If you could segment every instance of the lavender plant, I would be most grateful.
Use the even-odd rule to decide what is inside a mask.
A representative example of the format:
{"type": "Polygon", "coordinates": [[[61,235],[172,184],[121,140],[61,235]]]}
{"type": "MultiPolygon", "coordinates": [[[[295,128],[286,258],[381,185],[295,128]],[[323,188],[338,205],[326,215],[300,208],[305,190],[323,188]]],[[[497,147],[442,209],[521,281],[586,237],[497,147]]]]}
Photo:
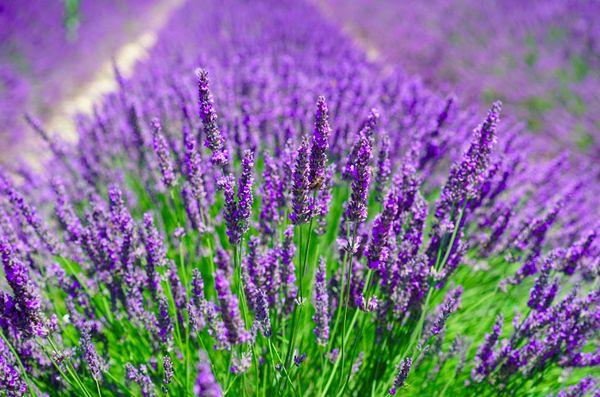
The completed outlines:
{"type": "Polygon", "coordinates": [[[6,395],[158,396],[287,395],[345,396],[386,395],[581,395],[596,388],[597,342],[600,317],[598,306],[598,185],[590,182],[598,170],[594,164],[570,164],[567,157],[529,162],[536,154],[520,126],[502,121],[501,103],[493,102],[487,115],[461,109],[453,97],[432,92],[417,81],[373,63],[311,5],[290,0],[253,2],[204,0],[185,4],[165,27],[149,57],[119,91],[108,95],[92,116],[80,116],[77,144],[58,150],[41,174],[22,167],[0,172],[0,256],[3,272],[0,297],[0,386],[6,395]]]}

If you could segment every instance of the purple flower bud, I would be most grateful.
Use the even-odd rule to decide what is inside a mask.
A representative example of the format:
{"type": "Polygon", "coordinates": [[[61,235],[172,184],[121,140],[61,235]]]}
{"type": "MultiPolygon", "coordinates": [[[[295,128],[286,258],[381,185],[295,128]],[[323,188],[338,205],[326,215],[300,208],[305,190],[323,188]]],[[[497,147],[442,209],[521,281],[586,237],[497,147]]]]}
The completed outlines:
{"type": "Polygon", "coordinates": [[[389,395],[395,395],[398,389],[402,388],[405,382],[408,377],[412,364],[412,358],[408,357],[403,359],[397,369],[397,374],[394,380],[394,385],[389,391],[389,395]]]}
{"type": "Polygon", "coordinates": [[[144,246],[146,251],[146,270],[148,287],[151,293],[155,296],[159,286],[159,276],[157,273],[156,269],[166,265],[166,254],[162,239],[154,224],[153,218],[151,213],[145,213],[143,217],[143,230],[142,234],[144,246]]]}
{"type": "Polygon", "coordinates": [[[229,155],[224,146],[225,141],[222,135],[217,122],[217,115],[214,108],[213,98],[209,86],[208,73],[203,69],[197,69],[196,74],[198,85],[199,109],[199,114],[204,126],[205,140],[205,146],[211,150],[212,154],[211,160],[213,164],[222,167],[228,166],[229,161],[229,155]]]}
{"type": "Polygon", "coordinates": [[[423,334],[422,341],[423,344],[427,342],[431,337],[440,334],[445,327],[447,320],[451,314],[457,310],[461,300],[461,297],[463,290],[460,286],[450,291],[449,291],[441,305],[437,307],[432,321],[430,325],[423,334]]]}
{"type": "Polygon", "coordinates": [[[60,177],[55,177],[51,183],[56,195],[56,215],[59,222],[68,235],[69,241],[78,243],[82,240],[83,232],[83,228],[79,219],[75,214],[75,213],[70,200],[68,196],[63,182],[60,177]]]}
{"type": "Polygon", "coordinates": [[[307,356],[306,353],[302,353],[300,354],[296,353],[294,356],[293,360],[295,365],[298,367],[300,367],[302,363],[306,360],[307,356]]]}
{"type": "Polygon", "coordinates": [[[311,210],[312,204],[309,195],[309,166],[308,139],[303,136],[301,144],[297,151],[292,178],[292,209],[289,218],[293,224],[298,225],[305,223],[311,218],[311,210]]]}
{"type": "Polygon", "coordinates": [[[389,145],[390,147],[389,136],[386,134],[382,134],[381,140],[379,149],[377,157],[377,168],[375,180],[375,190],[376,198],[379,202],[384,199],[383,192],[385,191],[389,181],[391,173],[391,166],[389,156],[389,145]]]}
{"type": "MultiPolygon", "coordinates": [[[[587,395],[588,391],[592,391],[596,386],[597,382],[593,377],[589,376],[583,378],[579,383],[569,387],[559,392],[555,397],[583,397],[587,395]]],[[[598,390],[596,388],[594,396],[597,396],[598,390]]]]}
{"type": "Polygon", "coordinates": [[[378,269],[380,266],[380,261],[386,261],[388,253],[387,251],[388,239],[393,221],[396,213],[396,200],[395,190],[391,189],[389,192],[385,201],[383,211],[376,219],[373,225],[372,232],[372,237],[366,254],[369,268],[374,269],[378,269]]]}
{"type": "Polygon", "coordinates": [[[18,320],[17,327],[27,335],[32,336],[38,335],[43,336],[47,334],[47,329],[42,309],[42,304],[40,295],[38,289],[30,278],[27,267],[18,259],[9,243],[4,239],[0,237],[0,254],[6,280],[13,292],[13,300],[18,316],[14,319],[18,320]]]}
{"type": "Polygon", "coordinates": [[[28,390],[27,385],[20,372],[15,358],[9,348],[5,343],[4,339],[0,337],[0,389],[5,391],[8,396],[13,396],[18,397],[25,396],[28,390]]]}
{"type": "Polygon", "coordinates": [[[269,316],[269,308],[267,298],[267,296],[263,290],[259,288],[256,301],[255,308],[256,319],[261,328],[262,332],[265,337],[270,337],[272,332],[271,327],[271,322],[269,316]]]}
{"type": "Polygon", "coordinates": [[[191,193],[196,200],[203,200],[206,194],[202,177],[202,166],[200,153],[197,151],[196,144],[196,139],[194,135],[192,135],[188,126],[184,124],[183,131],[184,147],[185,169],[187,179],[189,183],[191,193]]]}
{"type": "Polygon", "coordinates": [[[549,286],[549,279],[552,268],[552,263],[550,258],[545,258],[539,275],[530,291],[530,297],[528,301],[528,306],[535,310],[541,311],[546,309],[552,301],[556,293],[557,285],[553,283],[553,284],[549,286]]]}
{"type": "Polygon", "coordinates": [[[280,193],[280,187],[281,183],[274,160],[268,153],[265,153],[264,158],[264,164],[263,181],[261,189],[262,191],[261,210],[259,219],[261,232],[266,236],[270,236],[274,234],[280,217],[278,207],[281,201],[280,193]]]}
{"type": "Polygon", "coordinates": [[[591,255],[591,248],[592,244],[596,238],[597,234],[597,230],[593,229],[588,232],[587,235],[571,246],[566,253],[565,262],[561,269],[565,274],[570,275],[574,273],[579,261],[583,258],[591,255]]]}
{"type": "Polygon", "coordinates": [[[310,155],[309,177],[308,178],[311,189],[319,189],[324,182],[327,159],[327,152],[329,148],[329,141],[330,129],[328,119],[329,117],[327,105],[323,96],[319,96],[317,103],[317,108],[315,116],[315,127],[313,131],[312,141],[310,155]]]}
{"type": "Polygon", "coordinates": [[[223,193],[225,200],[225,207],[223,215],[226,223],[229,240],[232,244],[236,244],[241,237],[238,232],[237,223],[237,205],[235,199],[235,190],[234,185],[235,181],[233,175],[229,174],[218,179],[218,188],[223,191],[223,193]]]}
{"type": "Polygon", "coordinates": [[[371,169],[370,162],[372,155],[372,144],[370,139],[363,135],[357,143],[356,158],[353,165],[352,176],[352,191],[350,200],[346,207],[345,216],[348,221],[353,222],[360,223],[366,220],[367,216],[367,202],[371,176],[371,169]]]}
{"type": "Polygon", "coordinates": [[[158,312],[157,323],[158,335],[162,343],[167,343],[172,339],[173,326],[169,312],[169,306],[166,298],[162,297],[158,300],[158,312]]]}
{"type": "Polygon", "coordinates": [[[248,231],[253,202],[253,198],[252,187],[254,179],[253,173],[254,163],[254,154],[251,150],[246,150],[242,159],[242,173],[238,181],[237,196],[237,211],[236,215],[237,221],[237,234],[239,237],[236,241],[236,243],[240,241],[243,234],[248,231]]]}
{"type": "Polygon", "coordinates": [[[153,137],[153,148],[157,158],[164,185],[169,189],[175,185],[176,178],[173,169],[173,163],[169,151],[169,147],[165,138],[162,132],[162,128],[159,119],[155,118],[151,121],[153,137]]]}
{"type": "Polygon", "coordinates": [[[163,384],[165,387],[169,385],[172,381],[174,377],[174,372],[173,363],[171,358],[168,354],[163,357],[163,369],[164,373],[163,378],[163,384]]]}
{"type": "Polygon", "coordinates": [[[51,235],[39,216],[35,208],[27,202],[23,196],[12,184],[0,168],[0,195],[6,196],[16,212],[17,210],[25,220],[28,223],[51,254],[56,255],[59,253],[59,248],[57,243],[51,235]]]}
{"type": "Polygon", "coordinates": [[[290,226],[285,230],[283,243],[281,247],[280,258],[281,262],[280,267],[281,274],[280,278],[282,283],[285,300],[284,306],[288,313],[291,309],[294,301],[297,295],[297,291],[294,258],[296,251],[296,247],[293,241],[294,230],[293,226],[290,226]]]}
{"type": "Polygon", "coordinates": [[[325,259],[321,257],[319,260],[319,266],[315,275],[314,294],[315,313],[313,317],[315,324],[314,333],[318,344],[324,347],[327,343],[329,338],[329,300],[326,277],[326,264],[325,259]]]}
{"type": "Polygon", "coordinates": [[[143,397],[152,397],[156,396],[155,387],[149,374],[146,365],[140,365],[139,369],[135,367],[132,364],[128,363],[125,366],[126,378],[128,383],[132,382],[137,384],[140,388],[141,393],[143,397]]]}
{"type": "Polygon", "coordinates": [[[93,379],[97,381],[102,381],[102,373],[107,371],[108,367],[104,360],[99,356],[95,347],[91,339],[90,331],[89,327],[84,327],[81,333],[80,344],[83,351],[84,358],[87,364],[93,379]]]}
{"type": "Polygon", "coordinates": [[[494,350],[500,335],[503,323],[503,316],[498,316],[491,333],[486,334],[484,342],[479,347],[474,360],[474,367],[471,374],[471,378],[476,382],[480,382],[491,373],[496,357],[494,350]]]}

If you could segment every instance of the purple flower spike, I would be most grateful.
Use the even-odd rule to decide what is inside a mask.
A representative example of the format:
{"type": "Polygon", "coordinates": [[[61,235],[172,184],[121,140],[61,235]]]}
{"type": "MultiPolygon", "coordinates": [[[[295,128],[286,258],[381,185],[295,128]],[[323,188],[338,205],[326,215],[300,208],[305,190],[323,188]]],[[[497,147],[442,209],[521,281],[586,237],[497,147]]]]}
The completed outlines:
{"type": "Polygon", "coordinates": [[[256,313],[256,318],[264,336],[266,337],[270,337],[272,332],[270,319],[269,314],[269,307],[266,293],[262,289],[258,289],[257,293],[255,309],[256,313]]]}
{"type": "Polygon", "coordinates": [[[353,166],[352,179],[352,191],[350,199],[345,212],[346,219],[351,222],[362,223],[367,217],[367,202],[371,177],[371,169],[370,162],[372,155],[372,144],[370,139],[363,134],[357,144],[357,153],[356,160],[353,166]]]}
{"type": "Polygon", "coordinates": [[[249,334],[245,329],[244,323],[239,312],[239,302],[237,296],[231,292],[230,285],[225,274],[222,270],[218,269],[215,275],[215,289],[216,289],[221,311],[221,315],[226,328],[228,343],[235,344],[239,344],[247,342],[250,338],[249,334]]]}
{"type": "Polygon", "coordinates": [[[223,191],[225,202],[225,207],[223,216],[225,220],[227,228],[227,234],[231,244],[237,244],[241,238],[238,232],[237,221],[237,204],[235,198],[235,186],[234,188],[235,180],[233,175],[229,174],[218,179],[218,188],[223,191]]]}
{"type": "Polygon", "coordinates": [[[152,214],[148,213],[145,213],[143,219],[143,232],[142,234],[144,245],[146,252],[146,270],[148,287],[153,295],[155,297],[159,284],[159,276],[157,273],[156,269],[166,265],[166,254],[162,239],[158,231],[154,225],[152,214]]]}
{"type": "Polygon", "coordinates": [[[239,243],[244,233],[248,231],[252,207],[254,200],[252,190],[254,179],[253,173],[254,163],[254,153],[250,150],[245,150],[242,162],[242,173],[238,181],[237,194],[237,211],[236,216],[237,220],[236,235],[235,243],[239,243]]]}
{"type": "Polygon", "coordinates": [[[55,177],[52,182],[53,189],[56,195],[56,214],[59,222],[64,230],[67,232],[69,240],[72,242],[78,243],[82,241],[84,231],[80,221],[76,215],[66,191],[63,181],[60,177],[55,177]]]}
{"type": "Polygon", "coordinates": [[[154,389],[154,385],[152,379],[148,373],[148,368],[144,365],[140,365],[139,369],[128,363],[125,366],[126,378],[128,383],[132,382],[137,384],[140,388],[141,393],[143,397],[154,397],[156,394],[154,389]]]}
{"type": "Polygon", "coordinates": [[[21,193],[17,190],[6,176],[0,167],[0,195],[6,196],[13,207],[25,220],[32,228],[51,254],[56,255],[59,253],[59,246],[42,221],[37,212],[36,208],[28,203],[21,193]]]}
{"type": "Polygon", "coordinates": [[[384,198],[383,194],[389,181],[391,173],[391,166],[389,156],[389,149],[390,143],[388,134],[384,133],[382,136],[380,145],[377,157],[377,168],[375,180],[375,190],[376,198],[379,202],[384,198]]]}
{"type": "Polygon", "coordinates": [[[198,366],[198,372],[194,388],[194,395],[198,397],[222,397],[223,393],[213,374],[208,358],[203,351],[200,355],[200,360],[198,366]]]}
{"type": "Polygon", "coordinates": [[[405,382],[408,377],[412,364],[412,358],[408,357],[403,359],[397,369],[398,371],[396,376],[394,380],[394,385],[389,391],[389,395],[395,395],[398,389],[402,388],[405,382]]]}
{"type": "Polygon", "coordinates": [[[310,154],[310,161],[309,182],[311,189],[319,189],[323,184],[325,177],[325,171],[327,160],[327,152],[329,148],[329,138],[331,131],[328,120],[329,116],[327,105],[323,96],[320,96],[317,101],[317,108],[315,116],[315,127],[313,133],[310,154]]]}
{"type": "Polygon", "coordinates": [[[326,346],[329,339],[329,300],[326,277],[326,264],[325,259],[321,257],[319,260],[319,266],[317,270],[315,278],[314,295],[315,314],[314,314],[313,319],[315,326],[314,332],[316,337],[317,343],[322,346],[326,346]]]}
{"type": "Polygon", "coordinates": [[[440,334],[443,330],[445,328],[446,322],[450,315],[457,310],[461,300],[461,297],[463,290],[460,286],[450,291],[449,291],[441,305],[437,307],[434,317],[430,325],[424,333],[422,339],[422,344],[426,343],[431,337],[440,334]]]}
{"type": "Polygon", "coordinates": [[[493,369],[493,365],[496,358],[496,354],[494,350],[500,335],[503,323],[503,316],[498,316],[491,333],[486,334],[484,342],[479,347],[474,361],[475,365],[470,376],[475,382],[480,382],[487,377],[493,369]]]}
{"type": "Polygon", "coordinates": [[[397,198],[394,190],[390,190],[385,201],[383,211],[377,218],[374,223],[372,231],[372,237],[366,254],[368,262],[368,266],[372,269],[378,269],[380,265],[380,262],[384,262],[387,258],[388,253],[387,251],[388,239],[396,212],[397,205],[397,198]]]}
{"type": "Polygon", "coordinates": [[[213,164],[222,167],[228,166],[229,161],[229,155],[224,145],[225,141],[222,135],[217,122],[217,115],[214,109],[214,102],[209,86],[208,73],[203,69],[197,69],[196,74],[198,86],[199,108],[199,114],[204,126],[205,140],[205,146],[211,150],[212,154],[211,160],[213,164]]]}
{"type": "Polygon", "coordinates": [[[169,306],[165,297],[161,297],[158,302],[158,316],[157,323],[158,335],[162,343],[166,343],[169,342],[172,336],[173,329],[173,325],[169,313],[169,306]]]}
{"type": "Polygon", "coordinates": [[[282,199],[280,189],[281,182],[277,170],[277,166],[273,158],[268,153],[264,153],[264,164],[263,181],[261,189],[262,193],[261,210],[259,219],[260,223],[260,229],[265,236],[270,236],[274,234],[276,230],[276,227],[280,220],[280,216],[278,207],[282,199]]]}
{"type": "Polygon", "coordinates": [[[95,347],[91,340],[90,329],[86,326],[82,331],[80,340],[80,344],[83,351],[84,357],[89,369],[93,379],[99,382],[102,378],[102,373],[107,371],[108,367],[104,360],[99,356],[95,347]]]}
{"type": "Polygon", "coordinates": [[[252,187],[254,179],[253,175],[254,159],[254,155],[252,151],[246,149],[242,162],[242,173],[238,181],[237,190],[237,201],[234,190],[234,180],[233,175],[229,174],[220,178],[218,182],[219,189],[222,190],[225,198],[225,211],[224,216],[227,227],[227,235],[232,246],[240,243],[244,234],[249,228],[249,224],[253,202],[253,198],[252,187]]]}
{"type": "Polygon", "coordinates": [[[37,288],[31,279],[27,268],[24,263],[19,260],[15,254],[11,245],[4,238],[0,238],[0,258],[4,269],[4,273],[8,284],[13,292],[13,300],[17,313],[14,317],[17,327],[27,335],[33,336],[37,335],[42,336],[46,335],[47,329],[42,309],[42,303],[40,295],[37,288]]]}
{"type": "Polygon", "coordinates": [[[489,163],[492,149],[496,142],[496,129],[500,118],[501,102],[495,102],[492,106],[484,122],[474,131],[474,135],[468,148],[463,155],[461,161],[452,166],[449,177],[442,191],[442,194],[437,204],[435,215],[437,219],[441,220],[449,214],[453,205],[457,208],[461,208],[465,200],[474,196],[481,182],[489,163]]]}
{"type": "Polygon", "coordinates": [[[196,200],[203,200],[206,195],[202,178],[202,165],[200,153],[197,151],[196,144],[196,137],[191,133],[190,128],[184,124],[183,131],[185,166],[185,173],[188,180],[191,192],[196,200]]]}
{"type": "Polygon", "coordinates": [[[151,121],[153,137],[153,148],[157,157],[163,183],[169,189],[175,185],[176,178],[173,169],[173,163],[169,151],[169,147],[165,138],[162,132],[162,128],[158,118],[155,118],[151,121]]]}
{"type": "Polygon", "coordinates": [[[304,136],[297,152],[292,177],[293,181],[292,190],[292,210],[289,217],[293,224],[298,225],[305,223],[311,218],[311,203],[309,195],[309,166],[308,139],[304,136]]]}
{"type": "Polygon", "coordinates": [[[5,391],[8,396],[13,396],[18,397],[25,396],[28,390],[27,385],[20,372],[14,357],[10,349],[5,343],[4,339],[0,337],[0,389],[5,391]]]}
{"type": "Polygon", "coordinates": [[[296,251],[296,247],[293,241],[294,231],[293,226],[289,226],[284,233],[284,238],[280,254],[281,265],[280,266],[281,274],[280,278],[283,286],[286,312],[292,311],[291,310],[293,303],[297,296],[297,291],[295,269],[294,261],[293,261],[296,251]]]}
{"type": "Polygon", "coordinates": [[[174,372],[173,363],[171,358],[168,354],[163,357],[163,369],[164,373],[163,378],[163,386],[166,387],[171,383],[174,377],[174,372]]]}
{"type": "Polygon", "coordinates": [[[547,257],[542,265],[539,276],[537,278],[530,292],[530,297],[528,301],[528,306],[534,310],[543,311],[550,305],[556,294],[558,286],[555,282],[549,285],[550,274],[553,269],[552,264],[552,259],[547,257]]]}
{"type": "MultiPolygon", "coordinates": [[[[555,397],[582,397],[586,396],[589,391],[593,391],[597,383],[597,380],[590,376],[586,376],[588,377],[583,378],[579,383],[559,392],[555,397]]],[[[596,397],[599,390],[595,388],[594,397],[596,397]]]]}

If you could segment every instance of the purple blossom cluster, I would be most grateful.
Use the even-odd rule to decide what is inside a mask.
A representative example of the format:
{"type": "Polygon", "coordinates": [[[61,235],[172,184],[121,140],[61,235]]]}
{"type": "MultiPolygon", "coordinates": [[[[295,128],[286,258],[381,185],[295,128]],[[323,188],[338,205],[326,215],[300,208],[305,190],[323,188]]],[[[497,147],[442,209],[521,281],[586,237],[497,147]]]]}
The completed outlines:
{"type": "Polygon", "coordinates": [[[382,1],[375,4],[369,1],[329,0],[323,3],[324,11],[334,16],[338,24],[354,32],[360,32],[362,38],[374,51],[375,56],[382,62],[397,64],[410,74],[418,74],[428,83],[441,87],[452,85],[462,97],[479,106],[486,106],[491,98],[502,98],[509,113],[527,122],[530,129],[544,135],[542,150],[553,152],[565,147],[582,150],[597,161],[600,138],[597,115],[600,110],[600,102],[595,94],[600,86],[600,75],[598,71],[600,32],[594,19],[600,11],[598,3],[574,0],[521,2],[513,0],[504,0],[484,3],[472,0],[422,2],[418,1],[382,1]],[[398,37],[407,38],[399,42],[398,37]]]}
{"type": "MultiPolygon", "coordinates": [[[[54,152],[43,173],[22,167],[0,172],[0,252],[4,271],[0,289],[0,365],[4,370],[0,382],[17,395],[34,392],[91,395],[98,389],[109,394],[214,396],[254,394],[262,390],[275,395],[382,395],[432,391],[438,374],[455,393],[516,392],[520,382],[539,382],[547,371],[586,371],[597,366],[598,294],[598,203],[597,164],[541,157],[520,124],[500,120],[501,104],[495,101],[486,115],[461,108],[455,96],[435,93],[418,80],[368,61],[365,54],[309,4],[290,0],[253,2],[204,0],[184,4],[165,27],[146,62],[90,115],[78,118],[79,142],[54,152]]],[[[546,380],[557,391],[559,381],[546,380]]]]}

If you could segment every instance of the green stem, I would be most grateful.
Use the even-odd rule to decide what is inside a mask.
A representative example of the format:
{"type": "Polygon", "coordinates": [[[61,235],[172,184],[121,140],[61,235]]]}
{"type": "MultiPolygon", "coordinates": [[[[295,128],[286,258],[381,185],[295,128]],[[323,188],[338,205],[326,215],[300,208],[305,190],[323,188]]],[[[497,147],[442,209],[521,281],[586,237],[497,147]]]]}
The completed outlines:
{"type": "Polygon", "coordinates": [[[20,369],[26,382],[29,393],[32,397],[34,397],[33,392],[31,385],[31,381],[28,376],[24,366],[19,356],[16,351],[13,347],[9,340],[8,340],[4,334],[2,329],[0,329],[0,335],[11,352],[15,358],[20,369]]]}

